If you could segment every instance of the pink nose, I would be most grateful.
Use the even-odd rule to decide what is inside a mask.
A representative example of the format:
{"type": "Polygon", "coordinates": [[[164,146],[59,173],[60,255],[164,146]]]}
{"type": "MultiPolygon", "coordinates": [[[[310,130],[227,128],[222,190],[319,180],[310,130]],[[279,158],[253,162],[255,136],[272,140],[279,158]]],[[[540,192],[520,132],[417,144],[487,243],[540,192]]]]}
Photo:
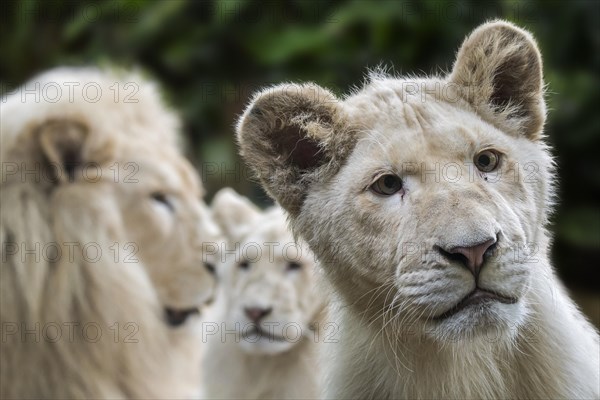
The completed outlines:
{"type": "Polygon", "coordinates": [[[463,264],[477,277],[481,268],[485,261],[486,252],[490,247],[496,243],[496,239],[490,239],[486,241],[472,246],[464,247],[456,247],[449,250],[448,253],[455,255],[461,255],[465,257],[460,257],[463,264]]]}
{"type": "Polygon", "coordinates": [[[263,318],[269,314],[271,313],[272,309],[271,307],[267,308],[253,307],[249,307],[251,308],[245,308],[244,310],[247,317],[252,321],[256,323],[257,323],[263,318]]]}

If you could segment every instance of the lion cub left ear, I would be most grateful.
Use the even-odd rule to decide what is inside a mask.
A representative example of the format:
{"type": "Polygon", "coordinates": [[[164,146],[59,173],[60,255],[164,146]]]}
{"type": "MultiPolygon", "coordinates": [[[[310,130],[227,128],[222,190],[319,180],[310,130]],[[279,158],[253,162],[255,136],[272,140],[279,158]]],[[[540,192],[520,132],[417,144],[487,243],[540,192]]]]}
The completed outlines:
{"type": "Polygon", "coordinates": [[[353,129],[347,126],[347,119],[342,104],[331,92],[315,84],[283,84],[263,91],[257,94],[240,119],[237,128],[237,136],[241,155],[257,176],[268,193],[292,216],[299,214],[306,196],[313,186],[324,182],[333,177],[355,145],[353,129]]]}
{"type": "Polygon", "coordinates": [[[523,135],[532,140],[540,138],[545,118],[545,105],[543,95],[542,61],[538,46],[530,33],[504,21],[496,21],[481,25],[470,34],[463,43],[458,53],[450,78],[451,82],[457,84],[460,95],[486,120],[513,135],[523,135]]]}
{"type": "Polygon", "coordinates": [[[215,196],[212,203],[211,208],[213,219],[219,226],[230,243],[236,243],[243,239],[251,230],[260,219],[262,215],[262,211],[247,198],[239,194],[231,188],[222,188],[215,196]]]}

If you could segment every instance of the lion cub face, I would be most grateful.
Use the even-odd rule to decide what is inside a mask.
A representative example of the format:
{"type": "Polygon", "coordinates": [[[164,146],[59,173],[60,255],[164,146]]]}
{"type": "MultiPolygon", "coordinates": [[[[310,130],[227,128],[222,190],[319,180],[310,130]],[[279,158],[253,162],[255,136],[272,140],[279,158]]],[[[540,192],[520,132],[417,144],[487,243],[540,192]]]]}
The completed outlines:
{"type": "Polygon", "coordinates": [[[441,341],[451,336],[485,332],[491,329],[506,336],[523,322],[528,310],[526,294],[535,270],[535,252],[547,244],[539,242],[548,204],[551,160],[540,137],[545,114],[541,62],[536,44],[529,34],[507,23],[497,22],[480,26],[463,44],[451,74],[443,79],[406,80],[375,75],[364,89],[341,101],[317,85],[287,85],[260,93],[241,119],[238,132],[243,155],[256,172],[267,190],[291,213],[294,229],[308,242],[340,296],[369,323],[376,321],[400,330],[418,328],[418,332],[441,341]]]}
{"type": "Polygon", "coordinates": [[[222,308],[228,329],[235,329],[238,335],[235,340],[247,352],[272,354],[286,351],[303,340],[312,339],[311,326],[320,310],[322,302],[315,289],[315,258],[306,245],[297,244],[287,228],[286,217],[279,207],[262,212],[232,191],[226,189],[217,194],[213,207],[216,220],[230,233],[228,247],[235,252],[227,255],[222,276],[222,298],[217,300],[222,308]],[[244,213],[243,219],[235,218],[236,208],[244,213]],[[234,217],[228,216],[224,213],[233,213],[234,217]]]}
{"type": "Polygon", "coordinates": [[[362,284],[364,292],[372,291],[354,306],[379,314],[381,309],[389,309],[404,326],[399,329],[423,328],[427,334],[443,337],[477,330],[517,328],[527,311],[527,303],[523,298],[535,267],[538,235],[544,205],[542,176],[532,175],[529,167],[547,168],[549,159],[536,145],[527,139],[510,137],[472,113],[428,97],[421,103],[420,95],[412,96],[403,91],[406,81],[389,79],[374,82],[360,94],[347,100],[348,120],[369,134],[361,134],[346,162],[331,181],[306,196],[302,210],[309,218],[299,220],[297,226],[310,235],[309,243],[325,258],[340,263],[329,275],[335,280],[344,279],[342,273],[365,278],[362,284]]]}

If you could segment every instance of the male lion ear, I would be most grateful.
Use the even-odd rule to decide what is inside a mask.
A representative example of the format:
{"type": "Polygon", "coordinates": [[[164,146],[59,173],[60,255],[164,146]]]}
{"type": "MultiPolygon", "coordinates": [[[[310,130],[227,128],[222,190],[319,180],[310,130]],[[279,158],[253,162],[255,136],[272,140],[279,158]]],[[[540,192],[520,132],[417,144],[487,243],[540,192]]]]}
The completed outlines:
{"type": "Polygon", "coordinates": [[[88,128],[81,123],[69,120],[51,120],[39,126],[35,134],[37,135],[44,160],[43,167],[48,168],[53,176],[53,180],[57,183],[73,182],[75,179],[75,171],[83,165],[83,147],[88,135],[88,128]]]}
{"type": "Polygon", "coordinates": [[[248,234],[256,222],[260,219],[262,214],[260,209],[256,206],[247,198],[239,194],[230,188],[222,188],[215,196],[211,205],[212,215],[215,221],[219,226],[228,240],[233,243],[238,242],[247,234],[248,234]]]}
{"type": "Polygon", "coordinates": [[[341,103],[332,93],[315,84],[284,84],[263,91],[257,94],[238,123],[237,134],[241,155],[254,171],[268,193],[278,201],[280,205],[293,216],[299,213],[308,188],[316,182],[323,181],[333,176],[353,147],[352,133],[346,125],[341,103]]]}
{"type": "Polygon", "coordinates": [[[467,37],[459,51],[450,78],[451,82],[457,84],[460,95],[485,119],[511,134],[516,135],[521,134],[534,141],[540,137],[545,119],[545,105],[543,95],[542,59],[535,41],[529,33],[505,21],[494,21],[480,26],[467,37]]]}

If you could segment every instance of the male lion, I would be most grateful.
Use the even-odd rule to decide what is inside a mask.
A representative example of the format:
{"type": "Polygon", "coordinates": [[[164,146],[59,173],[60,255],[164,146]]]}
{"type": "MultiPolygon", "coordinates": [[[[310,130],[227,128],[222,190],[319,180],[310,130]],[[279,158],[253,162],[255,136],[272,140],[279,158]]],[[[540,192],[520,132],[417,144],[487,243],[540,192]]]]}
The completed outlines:
{"type": "Polygon", "coordinates": [[[195,172],[176,147],[177,119],[163,107],[154,86],[135,75],[120,75],[93,69],[56,69],[34,79],[2,101],[2,167],[0,228],[2,259],[1,300],[2,346],[0,391],[2,398],[181,398],[196,395],[200,361],[194,350],[197,342],[198,319],[193,316],[212,294],[215,282],[208,265],[203,265],[202,242],[218,240],[219,229],[211,222],[207,207],[201,202],[202,188],[195,172]],[[136,93],[129,102],[115,97],[110,88],[132,86],[136,93]],[[99,91],[82,92],[83,87],[96,87],[99,91]]]}
{"type": "Polygon", "coordinates": [[[325,398],[599,398],[599,355],[598,334],[564,291],[549,262],[549,234],[546,228],[552,205],[554,175],[552,159],[542,134],[545,115],[541,56],[531,34],[507,22],[497,21],[481,25],[464,41],[450,74],[444,77],[402,79],[376,74],[364,88],[341,100],[315,84],[283,85],[258,93],[238,124],[238,138],[243,156],[254,169],[266,190],[290,213],[293,229],[316,253],[340,305],[335,312],[342,334],[340,346],[333,346],[325,398]]]}
{"type": "Polygon", "coordinates": [[[285,215],[279,207],[273,207],[263,212],[247,200],[230,189],[222,189],[216,196],[212,206],[214,218],[226,234],[229,243],[223,253],[228,256],[219,271],[219,288],[214,307],[204,323],[208,343],[204,347],[203,367],[205,398],[252,399],[316,398],[319,393],[319,370],[316,366],[316,346],[319,341],[319,319],[323,305],[323,297],[315,289],[315,256],[304,246],[297,244],[288,229],[285,215]]]}

